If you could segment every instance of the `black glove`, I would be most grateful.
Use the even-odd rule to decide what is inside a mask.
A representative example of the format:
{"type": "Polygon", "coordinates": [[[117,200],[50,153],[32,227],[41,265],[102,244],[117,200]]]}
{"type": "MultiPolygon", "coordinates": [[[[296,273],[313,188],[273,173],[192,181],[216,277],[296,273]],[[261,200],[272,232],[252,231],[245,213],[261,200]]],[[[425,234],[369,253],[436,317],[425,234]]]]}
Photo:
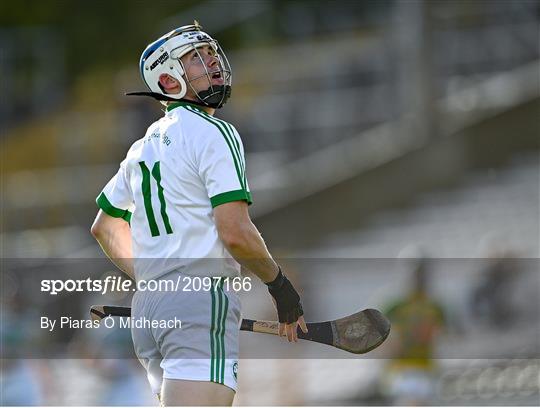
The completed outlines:
{"type": "Polygon", "coordinates": [[[304,314],[300,300],[300,297],[287,277],[282,272],[280,267],[278,275],[272,282],[265,283],[268,287],[269,292],[275,300],[278,313],[278,319],[280,323],[293,323],[297,321],[299,317],[304,314]]]}

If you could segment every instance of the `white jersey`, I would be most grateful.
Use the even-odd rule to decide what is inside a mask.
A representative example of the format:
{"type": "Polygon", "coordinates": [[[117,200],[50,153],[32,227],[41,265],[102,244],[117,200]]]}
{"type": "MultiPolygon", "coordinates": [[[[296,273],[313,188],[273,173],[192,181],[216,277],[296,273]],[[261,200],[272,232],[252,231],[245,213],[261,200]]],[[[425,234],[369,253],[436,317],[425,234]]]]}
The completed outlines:
{"type": "Polygon", "coordinates": [[[114,217],[121,217],[130,222],[136,279],[155,279],[173,270],[179,270],[188,275],[209,276],[239,276],[240,266],[228,252],[219,238],[213,215],[213,208],[227,202],[243,200],[251,204],[251,197],[245,173],[245,163],[243,146],[239,134],[233,126],[206,113],[199,106],[182,101],[168,106],[166,115],[149,127],[144,138],[137,141],[131,146],[117,173],[107,184],[97,199],[98,206],[106,213],[114,217]]]}

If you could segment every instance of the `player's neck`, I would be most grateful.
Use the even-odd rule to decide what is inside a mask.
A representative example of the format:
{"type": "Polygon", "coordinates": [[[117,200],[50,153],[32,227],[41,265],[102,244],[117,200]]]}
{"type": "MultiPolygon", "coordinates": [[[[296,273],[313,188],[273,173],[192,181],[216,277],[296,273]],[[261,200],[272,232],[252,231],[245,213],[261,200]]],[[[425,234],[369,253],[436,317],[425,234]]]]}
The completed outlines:
{"type": "Polygon", "coordinates": [[[202,109],[207,113],[212,116],[214,116],[215,112],[215,109],[210,107],[201,107],[201,109],[202,109]]]}

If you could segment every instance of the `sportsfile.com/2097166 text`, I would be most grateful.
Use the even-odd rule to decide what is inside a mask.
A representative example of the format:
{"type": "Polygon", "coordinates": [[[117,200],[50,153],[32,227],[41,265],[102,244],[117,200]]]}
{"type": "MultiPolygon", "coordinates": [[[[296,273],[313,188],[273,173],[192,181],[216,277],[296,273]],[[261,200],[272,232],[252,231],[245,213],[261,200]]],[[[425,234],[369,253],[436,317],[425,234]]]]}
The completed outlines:
{"type": "Polygon", "coordinates": [[[102,294],[115,291],[128,291],[175,292],[179,291],[184,292],[190,292],[207,291],[215,290],[219,287],[226,291],[231,291],[238,292],[243,291],[247,292],[251,290],[252,286],[251,277],[210,277],[188,276],[179,276],[175,279],[143,280],[139,280],[136,282],[122,278],[118,276],[107,276],[105,279],[99,280],[89,278],[85,279],[70,279],[66,280],[54,279],[45,279],[41,280],[41,291],[53,295],[64,292],[99,292],[102,294]]]}

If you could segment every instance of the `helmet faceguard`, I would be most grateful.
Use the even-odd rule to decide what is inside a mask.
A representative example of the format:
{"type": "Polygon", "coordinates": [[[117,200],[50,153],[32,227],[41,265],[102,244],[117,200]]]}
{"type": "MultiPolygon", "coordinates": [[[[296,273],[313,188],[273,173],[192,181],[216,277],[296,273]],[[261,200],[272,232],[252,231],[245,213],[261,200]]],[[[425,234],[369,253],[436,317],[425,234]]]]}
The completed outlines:
{"type": "Polygon", "coordinates": [[[232,72],[228,61],[224,52],[217,41],[201,30],[201,26],[196,21],[195,24],[180,27],[163,36],[146,48],[140,57],[140,69],[142,78],[152,93],[134,93],[153,96],[157,99],[170,101],[181,100],[186,94],[189,87],[198,98],[200,104],[214,108],[219,108],[223,106],[229,97],[231,92],[232,72]],[[204,61],[198,48],[205,46],[211,47],[218,62],[214,68],[210,69],[203,63],[205,73],[195,78],[187,78],[186,70],[181,60],[182,56],[192,51],[198,52],[201,63],[204,61]],[[165,93],[159,82],[159,77],[163,74],[169,74],[180,82],[180,92],[176,94],[165,93]],[[192,84],[192,82],[202,77],[207,77],[209,88],[202,91],[196,91],[192,84]],[[213,85],[212,77],[221,77],[223,85],[213,85]]]}

